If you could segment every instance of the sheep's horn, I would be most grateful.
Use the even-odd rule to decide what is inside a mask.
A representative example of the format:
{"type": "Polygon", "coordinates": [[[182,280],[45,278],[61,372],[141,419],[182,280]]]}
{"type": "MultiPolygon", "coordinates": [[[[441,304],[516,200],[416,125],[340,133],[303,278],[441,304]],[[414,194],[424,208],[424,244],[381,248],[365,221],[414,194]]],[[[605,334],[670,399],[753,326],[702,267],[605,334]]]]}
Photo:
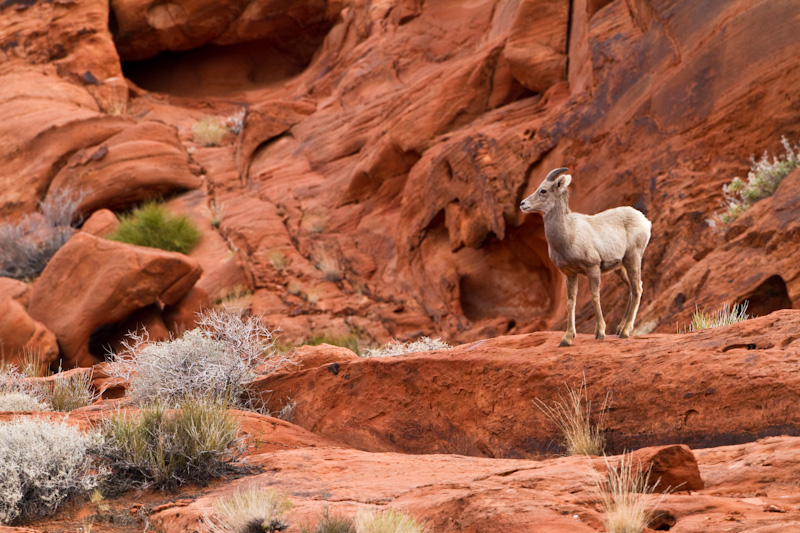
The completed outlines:
{"type": "Polygon", "coordinates": [[[550,182],[554,181],[557,177],[563,173],[568,171],[568,168],[564,167],[563,167],[552,170],[546,177],[546,181],[550,181],[550,182]]]}

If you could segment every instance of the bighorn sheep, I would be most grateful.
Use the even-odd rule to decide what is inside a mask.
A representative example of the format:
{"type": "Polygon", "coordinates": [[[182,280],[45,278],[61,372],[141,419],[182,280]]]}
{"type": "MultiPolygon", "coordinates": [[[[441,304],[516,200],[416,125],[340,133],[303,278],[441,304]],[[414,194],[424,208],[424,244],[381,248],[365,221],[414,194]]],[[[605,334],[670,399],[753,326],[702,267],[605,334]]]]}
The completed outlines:
{"type": "Polygon", "coordinates": [[[563,167],[552,170],[534,193],[521,202],[521,211],[526,212],[539,212],[543,215],[549,255],[553,263],[566,275],[567,309],[567,329],[559,346],[570,346],[576,334],[575,325],[575,309],[577,290],[577,274],[588,276],[596,318],[595,338],[604,339],[606,323],[602,315],[599,294],[601,273],[615,271],[628,287],[630,292],[626,312],[616,331],[622,339],[631,336],[642,293],[641,271],[643,254],[650,238],[651,222],[638,210],[626,206],[609,209],[594,215],[571,213],[568,203],[569,198],[568,187],[572,178],[563,167]]]}

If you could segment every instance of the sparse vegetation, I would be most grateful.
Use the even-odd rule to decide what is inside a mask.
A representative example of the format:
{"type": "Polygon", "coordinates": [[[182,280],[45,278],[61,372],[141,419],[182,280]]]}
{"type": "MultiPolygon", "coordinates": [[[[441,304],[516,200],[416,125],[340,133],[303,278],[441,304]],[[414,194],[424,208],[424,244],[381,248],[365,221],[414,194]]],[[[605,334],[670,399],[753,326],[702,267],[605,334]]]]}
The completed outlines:
{"type": "Polygon", "coordinates": [[[20,419],[15,421],[0,424],[0,524],[8,524],[18,520],[51,514],[70,497],[90,492],[96,485],[99,473],[91,457],[91,451],[99,444],[96,434],[85,435],[79,430],[65,424],[35,419],[20,419]]]}
{"type": "Polygon", "coordinates": [[[347,332],[349,333],[339,335],[325,332],[327,333],[315,334],[300,345],[306,345],[317,346],[321,344],[328,344],[349,349],[357,354],[361,354],[360,337],[357,332],[347,332]]]}
{"type": "Polygon", "coordinates": [[[92,371],[86,372],[74,372],[68,376],[60,377],[58,373],[51,380],[38,382],[37,386],[48,404],[56,411],[66,412],[89,405],[97,399],[97,395],[92,389],[92,371]]]}
{"type": "Polygon", "coordinates": [[[132,335],[125,344],[125,349],[107,369],[110,374],[124,379],[129,383],[128,394],[139,403],[158,400],[170,406],[188,397],[214,398],[244,408],[245,384],[253,379],[257,373],[269,373],[291,363],[290,359],[274,350],[274,334],[264,326],[258,316],[244,318],[226,311],[207,310],[197,315],[197,329],[186,332],[182,338],[160,342],[149,342],[146,336],[132,335]]]}
{"type": "Polygon", "coordinates": [[[285,270],[289,263],[285,255],[279,251],[274,250],[269,253],[269,259],[270,263],[276,270],[281,271],[285,270]]]}
{"type": "Polygon", "coordinates": [[[34,395],[21,392],[5,392],[0,394],[0,411],[51,411],[50,406],[43,402],[34,395]]]}
{"type": "Polygon", "coordinates": [[[558,429],[561,433],[565,450],[568,455],[600,455],[604,453],[605,441],[604,429],[606,422],[606,410],[610,396],[608,392],[594,425],[591,421],[591,402],[588,398],[585,375],[582,382],[577,389],[565,384],[566,390],[566,395],[559,392],[557,398],[552,405],[548,405],[538,398],[534,400],[534,404],[558,429]]]}
{"type": "Polygon", "coordinates": [[[412,517],[400,511],[389,509],[381,511],[376,511],[368,509],[361,509],[356,515],[354,520],[355,530],[356,533],[423,533],[426,531],[423,524],[419,522],[412,517]]]}
{"type": "Polygon", "coordinates": [[[128,214],[120,216],[120,223],[117,229],[108,237],[110,240],[188,254],[199,241],[202,236],[201,232],[193,222],[186,216],[176,216],[170,213],[162,202],[150,201],[128,214]]]}
{"type": "Polygon", "coordinates": [[[327,505],[325,505],[316,526],[308,526],[301,528],[301,533],[356,533],[355,526],[352,518],[337,513],[332,515],[327,505]]]}
{"type": "Polygon", "coordinates": [[[313,260],[314,265],[323,275],[326,280],[331,282],[336,283],[342,280],[341,266],[338,260],[332,255],[324,251],[320,251],[315,256],[313,260]]]}
{"type": "Polygon", "coordinates": [[[293,506],[286,496],[273,490],[266,490],[253,487],[246,490],[237,492],[229,497],[218,500],[213,504],[214,514],[204,517],[212,532],[255,533],[265,532],[269,533],[281,531],[289,527],[282,519],[293,506]]]}
{"type": "Polygon", "coordinates": [[[219,296],[214,303],[216,308],[221,311],[225,311],[238,316],[242,316],[246,315],[250,308],[253,292],[249,287],[242,285],[236,285],[222,290],[219,296]]]}
{"type": "Polygon", "coordinates": [[[607,475],[605,480],[594,471],[593,481],[605,511],[603,522],[607,533],[641,533],[648,525],[653,517],[655,507],[662,501],[664,494],[656,496],[650,496],[658,480],[650,486],[649,482],[650,474],[650,469],[641,469],[640,464],[634,467],[632,454],[627,454],[622,456],[619,466],[615,466],[609,464],[608,458],[604,456],[605,463],[607,468],[607,475]]]}
{"type": "Polygon", "coordinates": [[[389,343],[383,347],[379,348],[368,349],[363,352],[361,357],[381,357],[394,356],[419,352],[449,349],[453,347],[439,338],[433,339],[424,336],[414,341],[410,341],[402,343],[396,340],[389,343]]]}
{"type": "Polygon", "coordinates": [[[726,302],[721,309],[711,312],[706,312],[705,309],[700,310],[696,307],[695,311],[692,315],[692,321],[689,327],[682,330],[678,329],[678,333],[686,333],[700,330],[725,326],[737,323],[748,319],[750,316],[746,314],[749,303],[750,302],[746,301],[740,304],[738,303],[731,305],[726,302]]]}
{"type": "Polygon", "coordinates": [[[193,137],[196,142],[204,146],[209,147],[217,146],[221,145],[229,130],[223,120],[217,117],[206,117],[195,122],[192,128],[193,137]]]}
{"type": "Polygon", "coordinates": [[[278,412],[274,414],[275,417],[288,422],[292,422],[295,412],[297,404],[296,400],[288,400],[281,408],[278,412]]]}
{"type": "Polygon", "coordinates": [[[793,145],[783,136],[781,140],[786,153],[782,156],[770,158],[766,150],[759,160],[751,157],[751,168],[745,181],[737,177],[730,183],[723,186],[723,191],[727,210],[720,216],[720,221],[725,224],[733,222],[755,203],[764,198],[771,196],[775,192],[782,181],[789,173],[800,166],[800,146],[793,145]]]}
{"type": "Polygon", "coordinates": [[[204,482],[231,472],[240,450],[238,437],[239,425],[227,410],[228,406],[210,395],[209,397],[188,397],[180,401],[175,410],[167,410],[163,404],[157,401],[144,406],[138,411],[116,413],[107,420],[103,428],[106,443],[102,453],[114,473],[109,482],[114,488],[124,490],[132,487],[155,487],[164,489],[190,482],[204,482]]]}
{"type": "Polygon", "coordinates": [[[85,195],[64,191],[54,191],[49,194],[46,200],[39,204],[39,213],[29,214],[14,222],[5,222],[0,225],[0,277],[9,277],[22,280],[32,279],[41,273],[51,258],[68,240],[74,232],[72,225],[80,222],[77,208],[85,195]]]}

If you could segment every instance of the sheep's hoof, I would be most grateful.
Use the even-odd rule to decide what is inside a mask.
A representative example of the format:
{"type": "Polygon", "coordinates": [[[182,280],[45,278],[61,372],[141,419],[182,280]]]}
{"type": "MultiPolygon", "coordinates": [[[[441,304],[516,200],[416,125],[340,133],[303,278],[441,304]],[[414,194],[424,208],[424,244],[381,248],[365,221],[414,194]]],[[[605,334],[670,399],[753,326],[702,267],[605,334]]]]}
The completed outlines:
{"type": "Polygon", "coordinates": [[[603,333],[597,333],[596,332],[595,337],[598,340],[602,340],[605,338],[605,334],[603,333]]]}
{"type": "Polygon", "coordinates": [[[571,340],[563,339],[562,339],[559,345],[559,347],[568,347],[572,345],[572,344],[571,340]]]}
{"type": "Polygon", "coordinates": [[[624,339],[629,337],[630,335],[630,334],[623,331],[619,333],[619,338],[624,339]]]}

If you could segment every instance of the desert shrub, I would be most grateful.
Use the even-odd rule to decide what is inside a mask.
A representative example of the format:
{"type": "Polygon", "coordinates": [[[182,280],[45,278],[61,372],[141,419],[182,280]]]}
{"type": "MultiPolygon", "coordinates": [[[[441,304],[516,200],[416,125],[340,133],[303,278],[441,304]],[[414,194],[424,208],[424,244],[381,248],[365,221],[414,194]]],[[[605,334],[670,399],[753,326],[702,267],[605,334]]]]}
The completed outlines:
{"type": "Polygon", "coordinates": [[[256,488],[251,488],[244,491],[240,491],[229,497],[215,501],[213,505],[214,514],[205,517],[205,522],[209,525],[212,532],[257,533],[282,531],[289,526],[282,519],[293,506],[286,496],[273,490],[264,490],[256,488]]]}
{"type": "Polygon", "coordinates": [[[368,349],[361,353],[362,357],[380,357],[401,355],[410,353],[448,349],[452,347],[450,345],[438,338],[432,339],[424,336],[415,341],[410,341],[403,343],[395,340],[380,348],[368,349]]]}
{"type": "Polygon", "coordinates": [[[99,474],[91,457],[92,450],[99,444],[96,434],[84,435],[77,429],[62,423],[31,419],[21,419],[0,424],[0,524],[7,524],[16,520],[52,514],[68,498],[91,491],[97,484],[99,474]]]}
{"type": "Polygon", "coordinates": [[[293,400],[288,400],[277,412],[272,414],[275,417],[288,422],[292,422],[294,418],[295,413],[297,405],[297,401],[293,400]]]}
{"type": "Polygon", "coordinates": [[[608,458],[604,456],[607,472],[606,480],[594,472],[593,481],[605,512],[602,519],[607,533],[641,533],[648,525],[653,517],[656,506],[663,500],[664,494],[656,496],[650,496],[658,480],[651,485],[649,481],[650,475],[650,469],[641,469],[639,464],[634,467],[632,454],[623,455],[619,465],[614,466],[609,463],[608,458]]]}
{"type": "Polygon", "coordinates": [[[117,488],[125,489],[134,486],[166,489],[188,482],[204,482],[232,471],[232,464],[239,452],[238,439],[239,425],[227,410],[227,405],[212,398],[187,398],[180,401],[175,410],[167,410],[162,403],[156,402],[144,406],[137,411],[115,413],[105,423],[102,429],[105,441],[103,456],[114,473],[111,483],[117,488]]]}
{"type": "Polygon", "coordinates": [[[214,302],[215,307],[220,310],[226,311],[239,316],[245,315],[250,308],[253,292],[250,288],[244,285],[234,285],[234,286],[226,288],[221,291],[219,297],[214,302]]]}
{"type": "Polygon", "coordinates": [[[685,333],[700,330],[725,326],[737,323],[746,320],[751,317],[745,313],[750,302],[746,301],[741,304],[724,304],[722,308],[712,312],[696,309],[692,316],[692,322],[689,327],[682,330],[679,329],[679,333],[685,333]]]}
{"type": "Polygon", "coordinates": [[[255,377],[257,373],[270,373],[292,362],[287,356],[275,353],[273,333],[263,326],[258,316],[242,317],[229,312],[210,309],[198,314],[196,329],[187,332],[180,338],[167,341],[149,343],[146,336],[131,335],[125,349],[107,369],[110,374],[124,379],[129,383],[128,394],[137,402],[157,400],[171,406],[185,397],[213,397],[243,408],[244,385],[255,377]]]}
{"type": "Polygon", "coordinates": [[[131,213],[120,216],[120,224],[114,232],[108,236],[110,240],[188,254],[200,240],[202,233],[186,215],[176,216],[170,213],[162,203],[152,201],[134,209],[131,213]]]}
{"type": "Polygon", "coordinates": [[[73,194],[66,191],[57,191],[50,194],[47,199],[39,204],[39,213],[27,215],[14,222],[7,222],[0,224],[0,277],[9,277],[22,280],[33,278],[42,272],[50,259],[68,240],[75,231],[71,224],[79,222],[77,208],[84,196],[82,193],[73,194]]]}
{"type": "Polygon", "coordinates": [[[87,372],[73,373],[66,377],[59,377],[58,373],[52,380],[38,382],[37,386],[40,390],[41,395],[52,408],[56,411],[66,412],[89,405],[97,399],[97,395],[92,389],[92,371],[87,372]]]}
{"type": "Polygon", "coordinates": [[[51,411],[50,406],[43,402],[34,395],[21,392],[8,392],[4,393],[0,393],[0,411],[51,411]]]}
{"type": "Polygon", "coordinates": [[[356,533],[355,526],[352,518],[344,516],[337,513],[332,515],[327,505],[323,509],[321,516],[315,526],[306,526],[301,529],[301,533],[356,533]]]}
{"type": "Polygon", "coordinates": [[[221,145],[228,131],[224,121],[217,117],[206,117],[197,121],[192,127],[193,136],[195,141],[204,146],[217,146],[221,145]]]}
{"type": "Polygon", "coordinates": [[[354,519],[355,533],[423,533],[425,530],[424,526],[412,517],[400,511],[390,509],[378,512],[367,509],[361,509],[356,515],[354,519]]]}
{"type": "Polygon", "coordinates": [[[46,401],[39,388],[33,381],[26,379],[27,376],[18,370],[16,366],[11,365],[0,369],[0,394],[20,393],[37,398],[39,401],[44,403],[46,401]]]}
{"type": "Polygon", "coordinates": [[[568,455],[599,455],[604,453],[605,439],[603,429],[606,422],[606,410],[610,395],[608,392],[595,424],[591,423],[591,402],[588,397],[585,376],[579,388],[574,388],[565,384],[566,394],[559,393],[552,405],[548,405],[539,399],[535,399],[534,403],[551,422],[558,428],[563,440],[563,445],[568,455]]]}
{"type": "Polygon", "coordinates": [[[770,158],[766,151],[758,161],[751,157],[751,168],[748,174],[746,182],[737,176],[731,183],[722,186],[726,205],[726,211],[720,216],[720,220],[726,224],[734,221],[757,201],[770,196],[775,192],[782,181],[789,173],[800,166],[800,146],[796,145],[792,146],[786,138],[782,137],[782,143],[786,153],[782,156],[770,158]]]}

